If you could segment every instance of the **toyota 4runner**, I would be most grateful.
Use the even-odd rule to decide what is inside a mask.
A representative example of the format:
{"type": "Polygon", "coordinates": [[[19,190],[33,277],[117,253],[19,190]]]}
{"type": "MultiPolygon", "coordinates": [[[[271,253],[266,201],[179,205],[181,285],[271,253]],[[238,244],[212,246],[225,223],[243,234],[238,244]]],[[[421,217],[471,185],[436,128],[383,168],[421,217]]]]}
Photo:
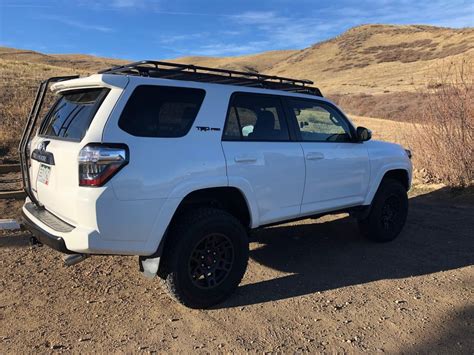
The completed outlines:
{"type": "Polygon", "coordinates": [[[24,220],[38,242],[70,255],[65,260],[66,264],[74,264],[93,254],[138,255],[141,270],[146,276],[162,278],[171,295],[186,306],[202,308],[218,303],[230,295],[240,282],[245,272],[248,260],[249,231],[269,225],[332,213],[347,212],[358,220],[361,232],[373,241],[388,242],[400,233],[406,220],[412,171],[410,152],[399,145],[372,140],[369,129],[355,126],[338,107],[323,97],[310,81],[165,62],[143,61],[109,69],[88,77],[67,77],[51,78],[41,84],[20,144],[20,154],[24,186],[28,196],[22,209],[24,220]],[[58,96],[55,102],[39,120],[48,87],[58,96]]]}

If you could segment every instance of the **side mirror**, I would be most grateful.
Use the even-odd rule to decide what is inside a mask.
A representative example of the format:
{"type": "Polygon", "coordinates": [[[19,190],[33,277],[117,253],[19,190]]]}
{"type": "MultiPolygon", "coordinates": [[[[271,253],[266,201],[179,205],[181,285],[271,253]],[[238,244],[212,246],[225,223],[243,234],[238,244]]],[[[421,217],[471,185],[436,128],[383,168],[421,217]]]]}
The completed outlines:
{"type": "Polygon", "coordinates": [[[364,127],[357,127],[356,133],[357,135],[357,140],[360,142],[367,141],[371,139],[372,137],[372,132],[368,129],[364,127]]]}

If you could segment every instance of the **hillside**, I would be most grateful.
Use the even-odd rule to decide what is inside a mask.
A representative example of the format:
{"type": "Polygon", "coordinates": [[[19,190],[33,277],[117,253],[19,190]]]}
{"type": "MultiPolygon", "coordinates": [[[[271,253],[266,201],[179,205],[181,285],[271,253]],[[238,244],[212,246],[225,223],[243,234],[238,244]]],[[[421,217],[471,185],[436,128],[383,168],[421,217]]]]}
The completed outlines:
{"type": "Polygon", "coordinates": [[[270,51],[252,55],[229,57],[211,57],[197,56],[183,57],[171,60],[169,61],[205,66],[254,72],[265,73],[269,72],[280,63],[300,52],[297,50],[278,50],[274,51],[270,51]]]}
{"type": "MultiPolygon", "coordinates": [[[[235,57],[186,57],[174,59],[173,61],[208,66],[266,73],[313,80],[326,94],[374,94],[413,91],[420,85],[424,85],[445,63],[474,57],[474,28],[456,29],[427,26],[365,25],[353,28],[334,38],[302,50],[272,51],[251,55],[235,57]]],[[[91,73],[99,69],[128,62],[123,60],[96,57],[87,55],[48,55],[32,51],[0,47],[0,67],[4,85],[16,81],[20,69],[23,78],[41,78],[50,74],[79,72],[81,74],[91,73]]]]}
{"type": "Polygon", "coordinates": [[[188,57],[176,59],[176,61],[244,70],[254,68],[265,73],[313,80],[326,94],[352,94],[356,93],[375,94],[390,92],[414,91],[418,85],[424,85],[431,78],[436,76],[436,72],[448,61],[455,61],[465,58],[474,58],[474,28],[456,29],[416,25],[401,26],[397,25],[364,25],[353,28],[330,40],[316,44],[304,50],[268,52],[250,56],[218,58],[200,57],[188,57]]]}
{"type": "Polygon", "coordinates": [[[5,47],[0,47],[0,60],[5,61],[27,62],[33,64],[68,68],[69,69],[90,70],[94,71],[115,65],[123,64],[129,62],[126,60],[103,58],[90,55],[76,54],[45,54],[30,50],[24,50],[5,47]]]}
{"type": "MultiPolygon", "coordinates": [[[[364,25],[353,28],[334,38],[302,50],[271,51],[252,55],[233,57],[201,57],[197,56],[178,58],[173,61],[200,65],[265,73],[313,80],[325,94],[373,94],[414,91],[417,86],[425,84],[444,63],[465,58],[474,58],[474,28],[456,29],[414,25],[364,25]]],[[[48,55],[32,51],[0,47],[0,67],[4,85],[18,78],[18,71],[22,72],[24,78],[41,78],[50,74],[79,72],[81,74],[87,74],[103,68],[126,63],[126,60],[103,58],[86,55],[48,55]]]]}

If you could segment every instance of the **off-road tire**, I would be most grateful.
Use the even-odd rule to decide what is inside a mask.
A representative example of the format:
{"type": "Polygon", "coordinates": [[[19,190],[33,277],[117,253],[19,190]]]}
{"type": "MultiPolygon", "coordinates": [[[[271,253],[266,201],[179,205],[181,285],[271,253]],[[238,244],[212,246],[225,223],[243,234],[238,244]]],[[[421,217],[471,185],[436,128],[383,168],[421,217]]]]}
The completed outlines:
{"type": "Polygon", "coordinates": [[[400,182],[394,179],[387,178],[383,180],[374,198],[367,217],[358,221],[361,233],[371,240],[377,242],[386,242],[394,240],[400,233],[404,226],[406,221],[408,210],[408,199],[407,192],[404,185],[400,182]]]}
{"type": "MultiPolygon", "coordinates": [[[[247,267],[249,244],[247,233],[241,223],[233,216],[223,210],[212,208],[200,208],[193,210],[188,210],[174,220],[170,228],[170,234],[168,235],[162,260],[163,283],[171,296],[177,301],[190,308],[208,308],[226,299],[236,288],[241,281],[247,267]],[[220,243],[214,242],[214,245],[221,245],[225,242],[225,246],[232,249],[232,263],[226,262],[229,270],[220,272],[227,272],[226,276],[215,286],[207,286],[197,285],[198,282],[207,283],[207,277],[198,280],[192,276],[190,263],[194,263],[196,250],[201,253],[200,243],[206,242],[211,235],[222,239],[220,243]]],[[[225,252],[226,257],[231,252],[225,252]]],[[[209,262],[213,266],[213,259],[209,262]]]]}

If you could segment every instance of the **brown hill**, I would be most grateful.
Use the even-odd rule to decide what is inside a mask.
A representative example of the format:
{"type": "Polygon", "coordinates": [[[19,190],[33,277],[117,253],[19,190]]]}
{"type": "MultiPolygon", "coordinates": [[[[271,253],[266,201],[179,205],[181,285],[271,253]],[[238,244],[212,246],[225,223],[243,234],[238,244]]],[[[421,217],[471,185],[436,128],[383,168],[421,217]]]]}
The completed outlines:
{"type": "Polygon", "coordinates": [[[127,63],[127,60],[114,59],[98,57],[90,55],[76,54],[45,54],[30,50],[24,50],[4,47],[0,47],[0,60],[6,60],[22,62],[26,62],[34,64],[39,64],[52,66],[63,67],[70,69],[87,70],[96,71],[103,68],[127,63]]]}
{"type": "MultiPolygon", "coordinates": [[[[414,91],[419,85],[424,85],[446,62],[455,61],[465,58],[474,59],[474,28],[456,29],[415,25],[364,25],[353,28],[334,38],[302,50],[270,51],[252,55],[232,57],[203,57],[197,56],[178,58],[172,61],[216,67],[266,73],[313,80],[326,94],[373,94],[414,91]]],[[[81,74],[91,73],[103,68],[126,63],[126,60],[103,58],[87,55],[49,55],[27,50],[21,50],[0,47],[0,70],[5,84],[18,79],[18,68],[22,73],[24,79],[39,78],[51,74],[79,72],[81,74]]]]}
{"type": "Polygon", "coordinates": [[[257,71],[272,74],[313,80],[326,94],[352,94],[356,93],[375,94],[387,92],[415,91],[418,85],[424,85],[432,78],[436,77],[437,72],[446,62],[455,61],[465,58],[474,58],[474,28],[455,29],[420,25],[364,25],[353,28],[334,38],[302,50],[266,52],[250,56],[228,57],[217,58],[211,57],[191,57],[179,58],[174,61],[227,68],[257,71]]]}

